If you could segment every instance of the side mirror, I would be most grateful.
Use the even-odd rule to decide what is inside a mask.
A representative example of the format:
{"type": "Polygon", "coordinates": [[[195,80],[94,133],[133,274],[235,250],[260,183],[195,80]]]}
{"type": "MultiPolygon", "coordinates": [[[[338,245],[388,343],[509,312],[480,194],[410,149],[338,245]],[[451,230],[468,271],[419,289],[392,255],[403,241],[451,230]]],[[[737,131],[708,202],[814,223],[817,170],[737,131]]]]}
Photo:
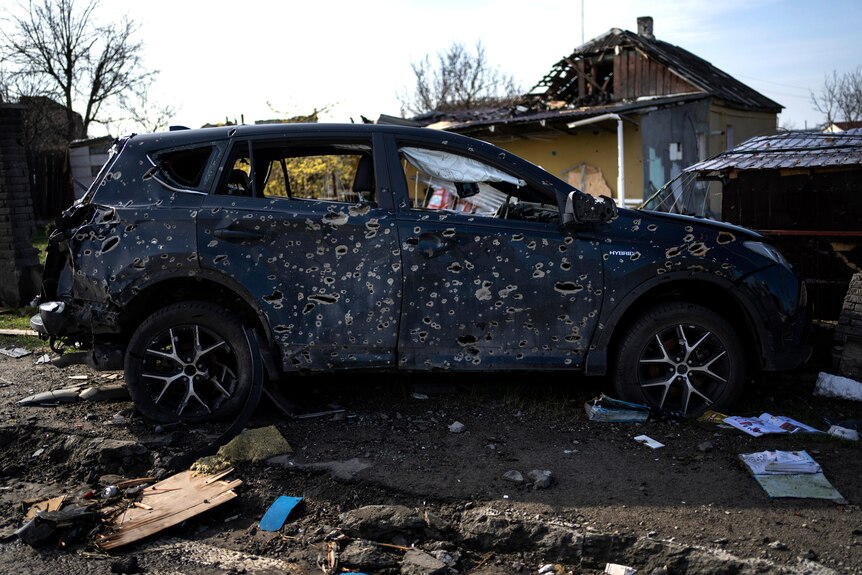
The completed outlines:
{"type": "Polygon", "coordinates": [[[566,203],[563,221],[564,225],[577,224],[593,222],[609,222],[616,218],[618,214],[617,207],[613,200],[609,197],[605,196],[595,197],[577,190],[569,193],[566,203]]]}

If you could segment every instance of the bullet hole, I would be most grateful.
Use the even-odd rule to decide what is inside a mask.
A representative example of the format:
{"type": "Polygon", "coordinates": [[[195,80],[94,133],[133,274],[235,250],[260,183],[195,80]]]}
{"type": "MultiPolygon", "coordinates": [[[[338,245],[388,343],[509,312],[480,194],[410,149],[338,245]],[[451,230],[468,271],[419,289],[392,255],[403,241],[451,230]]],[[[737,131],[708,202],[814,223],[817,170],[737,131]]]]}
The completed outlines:
{"type": "Polygon", "coordinates": [[[284,333],[289,331],[289,330],[288,326],[282,324],[274,326],[273,330],[277,333],[284,333]]]}
{"type": "Polygon", "coordinates": [[[137,226],[135,225],[137,224],[130,224],[125,227],[125,232],[128,233],[129,233],[135,230],[137,226]]]}
{"type": "Polygon", "coordinates": [[[566,271],[570,270],[572,266],[571,263],[567,262],[563,262],[560,264],[560,268],[565,271],[566,271]]]}
{"type": "Polygon", "coordinates": [[[340,298],[340,294],[315,294],[308,296],[308,299],[314,302],[326,305],[335,304],[340,298]]]}
{"type": "Polygon", "coordinates": [[[456,232],[454,228],[447,228],[440,234],[444,237],[449,238],[456,236],[456,232]]]}
{"type": "Polygon", "coordinates": [[[725,231],[719,231],[716,242],[720,245],[724,245],[732,242],[736,240],[735,235],[732,233],[725,231]]]}
{"type": "Polygon", "coordinates": [[[463,347],[477,343],[478,339],[474,336],[469,334],[465,334],[457,338],[458,344],[463,347]]]}
{"type": "Polygon", "coordinates": [[[227,261],[228,260],[228,256],[224,254],[220,254],[222,255],[218,255],[213,259],[213,263],[217,265],[227,261]]]}
{"type": "Polygon", "coordinates": [[[461,271],[462,267],[460,263],[456,262],[452,262],[448,267],[447,265],[447,270],[453,273],[458,273],[461,271]]]}
{"type": "Polygon", "coordinates": [[[88,249],[86,249],[83,251],[83,255],[85,256],[89,256],[92,254],[92,250],[88,249]]]}
{"type": "Polygon", "coordinates": [[[135,258],[133,261],[132,266],[134,268],[140,270],[144,269],[145,265],[145,262],[139,258],[135,258]]]}
{"type": "Polygon", "coordinates": [[[271,304],[281,302],[283,299],[283,295],[280,291],[276,290],[270,295],[262,296],[264,301],[271,304]]]}
{"type": "Polygon", "coordinates": [[[340,257],[346,255],[348,251],[348,247],[345,245],[337,245],[334,251],[336,255],[340,257]]]}
{"type": "Polygon", "coordinates": [[[414,237],[410,237],[405,240],[405,244],[407,244],[408,248],[417,246],[419,242],[418,238],[414,237]]]}
{"type": "Polygon", "coordinates": [[[603,253],[603,260],[607,261],[609,258],[609,254],[605,253],[604,255],[603,253]]]}
{"type": "Polygon", "coordinates": [[[524,235],[522,234],[513,234],[511,238],[512,241],[523,241],[524,239],[524,235]]]}
{"type": "Polygon", "coordinates": [[[636,251],[630,256],[630,260],[633,261],[640,259],[641,255],[641,253],[636,251]]]}
{"type": "Polygon", "coordinates": [[[690,243],[694,241],[694,236],[691,234],[687,234],[683,239],[684,242],[686,243],[690,243]]]}
{"type": "Polygon", "coordinates": [[[584,288],[575,282],[557,282],[554,287],[555,291],[566,295],[579,292],[584,288]]]}
{"type": "Polygon", "coordinates": [[[706,255],[710,248],[709,248],[702,242],[697,242],[689,246],[688,250],[691,255],[697,257],[702,257],[706,255]]]}
{"type": "Polygon", "coordinates": [[[315,307],[316,306],[312,303],[307,303],[304,307],[301,313],[304,315],[306,315],[312,311],[315,307]]]}
{"type": "Polygon", "coordinates": [[[670,248],[666,251],[666,257],[669,258],[673,258],[678,256],[682,253],[682,249],[679,247],[675,246],[670,248]]]}
{"type": "Polygon", "coordinates": [[[650,224],[647,226],[647,230],[651,232],[655,232],[657,229],[657,225],[655,224],[650,224]]]}

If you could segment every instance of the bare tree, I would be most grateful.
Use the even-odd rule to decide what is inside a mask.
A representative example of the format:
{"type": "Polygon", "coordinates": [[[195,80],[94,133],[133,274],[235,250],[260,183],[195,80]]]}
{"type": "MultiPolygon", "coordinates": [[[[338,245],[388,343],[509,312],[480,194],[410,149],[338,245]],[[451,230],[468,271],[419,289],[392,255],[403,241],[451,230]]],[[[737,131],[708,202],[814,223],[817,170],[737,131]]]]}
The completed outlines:
{"type": "Polygon", "coordinates": [[[409,94],[406,90],[398,96],[401,106],[402,115],[415,115],[430,111],[448,111],[472,109],[493,105],[505,105],[516,101],[521,93],[521,89],[513,78],[492,67],[488,62],[481,42],[477,42],[474,53],[470,52],[462,44],[455,42],[445,52],[439,52],[435,62],[427,55],[420,61],[411,64],[416,80],[413,91],[409,94]]]}
{"type": "Polygon", "coordinates": [[[815,109],[825,115],[827,124],[840,121],[853,122],[862,120],[862,65],[841,75],[833,71],[831,77],[826,75],[820,95],[811,90],[811,101],[815,109]]]}
{"type": "Polygon", "coordinates": [[[17,13],[7,10],[0,32],[0,56],[8,66],[7,77],[11,84],[10,90],[20,96],[43,96],[58,100],[66,109],[66,135],[69,140],[86,136],[92,123],[108,123],[107,106],[111,103],[128,108],[130,95],[144,93],[157,72],[143,68],[141,56],[143,43],[134,39],[139,26],[125,17],[108,24],[100,24],[95,17],[100,0],[31,0],[27,5],[19,4],[17,13]],[[76,110],[84,120],[82,126],[76,126],[76,110]]]}

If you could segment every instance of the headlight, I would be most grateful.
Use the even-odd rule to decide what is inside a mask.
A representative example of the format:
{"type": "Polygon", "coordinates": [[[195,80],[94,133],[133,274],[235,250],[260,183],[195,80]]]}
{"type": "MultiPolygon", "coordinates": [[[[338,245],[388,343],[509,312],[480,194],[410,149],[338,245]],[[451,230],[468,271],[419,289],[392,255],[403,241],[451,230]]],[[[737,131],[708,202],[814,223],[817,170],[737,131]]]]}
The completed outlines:
{"type": "Polygon", "coordinates": [[[756,253],[781,265],[789,266],[788,262],[780,252],[780,251],[773,246],[762,242],[750,241],[746,241],[742,244],[747,248],[756,253]]]}

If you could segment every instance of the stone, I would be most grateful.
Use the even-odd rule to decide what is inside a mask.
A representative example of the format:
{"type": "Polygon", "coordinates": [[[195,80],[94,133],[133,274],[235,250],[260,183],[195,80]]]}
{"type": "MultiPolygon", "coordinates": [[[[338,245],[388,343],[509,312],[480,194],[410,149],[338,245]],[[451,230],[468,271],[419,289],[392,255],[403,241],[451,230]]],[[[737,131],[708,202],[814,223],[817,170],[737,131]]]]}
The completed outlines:
{"type": "Polygon", "coordinates": [[[467,427],[462,423],[457,421],[449,425],[449,431],[453,433],[461,433],[465,431],[467,427]]]}
{"type": "Polygon", "coordinates": [[[524,479],[523,475],[517,470],[508,470],[503,475],[503,479],[515,483],[523,483],[524,479]]]}
{"type": "Polygon", "coordinates": [[[339,557],[341,563],[349,566],[371,571],[376,571],[393,567],[397,565],[397,560],[393,557],[389,555],[378,545],[371,541],[361,539],[352,541],[340,552],[339,557]]]}
{"type": "Polygon", "coordinates": [[[699,444],[698,444],[696,448],[699,452],[703,453],[707,453],[711,452],[714,448],[714,444],[710,441],[705,441],[699,444]]]}
{"type": "Polygon", "coordinates": [[[407,535],[436,538],[440,535],[440,526],[445,524],[438,516],[405,506],[393,505],[369,505],[344,512],[339,516],[342,530],[351,537],[378,540],[392,541],[394,537],[407,535]]]}
{"type": "Polygon", "coordinates": [[[531,481],[534,489],[546,489],[551,486],[553,481],[552,476],[552,472],[549,470],[543,470],[535,469],[537,470],[532,470],[527,474],[531,481]]]}
{"type": "Polygon", "coordinates": [[[416,549],[412,549],[406,552],[402,561],[400,571],[401,575],[443,575],[447,574],[449,569],[446,563],[423,551],[416,549]]]}

